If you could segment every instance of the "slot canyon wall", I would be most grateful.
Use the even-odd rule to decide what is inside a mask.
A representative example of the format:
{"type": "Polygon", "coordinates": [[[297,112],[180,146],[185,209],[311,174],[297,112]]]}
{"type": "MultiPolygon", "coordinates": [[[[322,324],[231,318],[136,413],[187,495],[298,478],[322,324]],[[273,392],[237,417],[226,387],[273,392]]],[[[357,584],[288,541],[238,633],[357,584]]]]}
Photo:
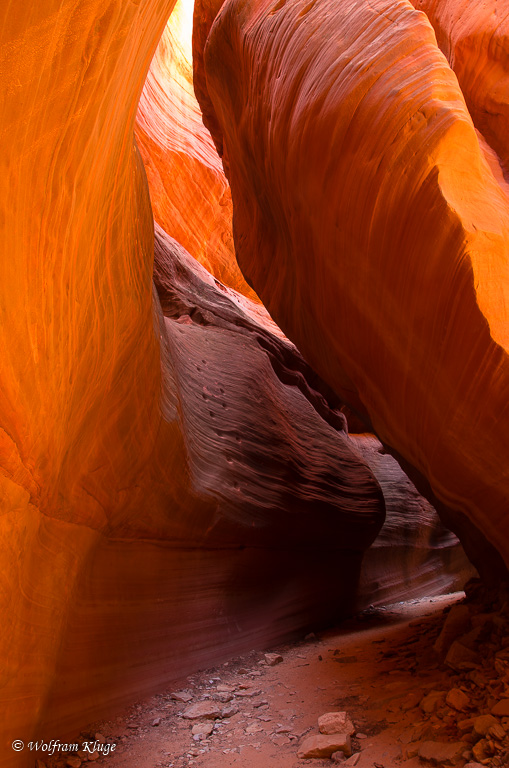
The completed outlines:
{"type": "Polygon", "coordinates": [[[234,259],[229,188],[190,89],[190,59],[179,35],[190,9],[169,0],[47,0],[20,5],[9,0],[0,10],[2,257],[0,261],[1,365],[0,372],[0,604],[6,625],[0,634],[0,766],[29,764],[31,755],[12,752],[11,740],[63,735],[181,674],[254,646],[263,647],[305,627],[322,625],[357,607],[409,590],[444,590],[458,585],[467,569],[458,544],[372,436],[348,436],[343,401],[357,411],[424,486],[481,571],[501,574],[506,556],[504,456],[506,375],[504,343],[507,199],[495,141],[475,131],[450,66],[437,48],[430,23],[407,2],[345,4],[331,16],[327,2],[225,2],[195,4],[195,88],[232,187],[235,248],[247,285],[234,259]],[[289,338],[273,322],[256,296],[261,298],[289,338]],[[401,555],[387,562],[396,541],[401,555]]]}
{"type": "Polygon", "coordinates": [[[503,173],[507,133],[501,128],[507,115],[508,89],[506,30],[509,10],[492,0],[476,10],[460,2],[419,2],[429,18],[405,0],[347,0],[331,7],[329,2],[201,0],[195,4],[194,59],[196,92],[230,181],[234,206],[234,238],[240,267],[284,332],[293,339],[312,366],[351,407],[370,421],[376,433],[436,504],[445,523],[459,535],[473,563],[493,582],[506,575],[509,552],[507,504],[509,481],[506,464],[508,426],[509,199],[503,173]],[[438,46],[432,22],[458,73],[458,79],[438,46]],[[476,60],[466,69],[462,50],[476,60]],[[485,114],[483,105],[497,105],[496,114],[485,114]],[[464,82],[474,120],[459,85],[464,82]]]}

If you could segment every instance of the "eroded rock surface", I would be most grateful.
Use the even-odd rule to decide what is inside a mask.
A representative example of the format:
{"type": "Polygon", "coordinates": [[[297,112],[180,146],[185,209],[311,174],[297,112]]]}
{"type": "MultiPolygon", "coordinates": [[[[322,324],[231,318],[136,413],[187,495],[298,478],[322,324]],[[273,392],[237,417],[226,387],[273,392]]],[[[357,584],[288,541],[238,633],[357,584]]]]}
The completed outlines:
{"type": "Polygon", "coordinates": [[[497,158],[489,165],[456,77],[439,48],[429,19],[405,0],[348,0],[337,5],[329,0],[243,3],[200,0],[195,6],[195,83],[197,95],[230,181],[235,212],[234,234],[239,265],[280,326],[292,338],[315,370],[357,411],[370,421],[383,443],[403,459],[439,504],[440,516],[458,534],[475,566],[496,581],[509,564],[509,539],[507,455],[509,372],[507,349],[509,342],[509,207],[497,158]]]}
{"type": "Polygon", "coordinates": [[[147,174],[155,220],[167,232],[180,242],[188,252],[224,283],[257,300],[256,294],[246,283],[236,262],[232,233],[232,206],[229,186],[211,138],[201,119],[201,112],[195,97],[192,84],[192,63],[191,42],[193,5],[185,0],[178,0],[162,36],[151,64],[138,107],[135,133],[147,174]]]}

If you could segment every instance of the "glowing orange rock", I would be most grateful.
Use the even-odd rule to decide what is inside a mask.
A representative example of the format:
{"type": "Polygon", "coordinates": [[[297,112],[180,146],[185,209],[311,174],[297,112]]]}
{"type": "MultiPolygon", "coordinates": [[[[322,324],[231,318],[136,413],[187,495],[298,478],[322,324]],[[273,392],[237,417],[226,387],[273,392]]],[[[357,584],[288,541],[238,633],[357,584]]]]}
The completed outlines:
{"type": "Polygon", "coordinates": [[[486,160],[456,77],[439,49],[429,20],[404,0],[287,1],[263,0],[255,3],[199,1],[195,9],[196,91],[228,173],[234,205],[234,231],[239,265],[282,329],[296,342],[310,364],[351,406],[369,416],[380,438],[423,476],[442,503],[443,518],[460,536],[478,567],[506,573],[500,555],[509,564],[508,396],[509,390],[509,202],[486,160]]]}
{"type": "Polygon", "coordinates": [[[136,127],[136,138],[146,169],[155,219],[163,229],[174,237],[219,280],[256,300],[256,295],[245,281],[235,259],[231,226],[232,209],[230,190],[218,156],[209,133],[203,124],[200,110],[193,91],[191,53],[192,4],[185,0],[179,0],[166,27],[151,65],[138,108],[136,127]]]}
{"type": "Polygon", "coordinates": [[[166,680],[240,650],[268,643],[297,627],[319,622],[352,600],[362,555],[384,521],[382,490],[365,463],[351,450],[342,416],[315,387],[308,367],[259,306],[219,284],[186,254],[173,260],[168,238],[158,229],[156,278],[166,318],[153,286],[154,228],[146,180],[134,139],[134,119],[148,66],[172,5],[158,0],[64,3],[49,1],[4,4],[0,10],[1,143],[0,290],[0,390],[0,611],[4,620],[0,638],[0,765],[33,764],[35,757],[28,749],[18,755],[10,746],[13,739],[60,738],[104,713],[110,706],[163,685],[166,680]]]}
{"type": "Polygon", "coordinates": [[[509,7],[494,0],[490,0],[480,3],[468,3],[463,0],[413,0],[414,7],[426,13],[436,32],[438,44],[456,74],[474,124],[498,156],[507,180],[509,172],[509,58],[508,51],[509,25],[509,7]]]}

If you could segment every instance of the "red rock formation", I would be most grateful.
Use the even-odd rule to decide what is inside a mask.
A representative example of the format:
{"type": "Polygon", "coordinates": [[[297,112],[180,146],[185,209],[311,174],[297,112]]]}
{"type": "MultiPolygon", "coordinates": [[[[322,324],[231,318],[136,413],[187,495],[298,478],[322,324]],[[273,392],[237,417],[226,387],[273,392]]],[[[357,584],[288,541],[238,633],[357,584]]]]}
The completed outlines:
{"type": "MultiPolygon", "coordinates": [[[[376,534],[383,517],[383,498],[371,471],[351,450],[339,416],[303,381],[301,389],[283,383],[284,373],[299,379],[291,344],[268,340],[270,321],[255,322],[263,310],[254,308],[247,327],[240,316],[246,298],[228,300],[239,313],[226,327],[196,320],[212,310],[195,302],[193,311],[165,321],[153,296],[153,222],[145,176],[134,142],[134,118],[145,75],[172,5],[158,0],[64,3],[48,0],[43,3],[5,3],[0,10],[0,70],[2,89],[0,310],[1,314],[0,487],[0,604],[5,627],[0,635],[0,764],[33,764],[33,754],[11,750],[12,739],[30,740],[41,733],[60,739],[73,725],[94,719],[111,707],[178,674],[238,649],[272,641],[295,628],[340,610],[342,602],[350,600],[363,551],[376,534]],[[317,584],[327,584],[317,601],[317,584]]],[[[209,278],[219,305],[226,303],[227,290],[209,278]]]]}
{"type": "Polygon", "coordinates": [[[507,454],[509,367],[506,349],[509,343],[509,207],[507,198],[486,160],[456,77],[438,47],[430,21],[405,0],[277,1],[246,2],[200,0],[195,7],[196,92],[229,176],[235,212],[234,233],[239,265],[280,326],[294,341],[315,370],[353,407],[370,418],[379,437],[411,467],[440,501],[441,517],[459,534],[471,558],[484,573],[507,573],[499,555],[509,564],[509,539],[507,454]]]}
{"type": "MultiPolygon", "coordinates": [[[[509,169],[509,7],[494,0],[481,3],[467,3],[463,0],[413,0],[414,6],[426,13],[436,33],[438,44],[458,78],[469,112],[476,127],[495,152],[507,179],[509,169]]],[[[507,193],[508,185],[503,185],[507,193]]]]}
{"type": "Polygon", "coordinates": [[[478,574],[468,561],[456,537],[442,525],[435,510],[428,501],[419,494],[409,478],[405,476],[395,459],[387,452],[373,434],[350,434],[350,440],[371,469],[381,486],[386,504],[386,520],[376,540],[366,552],[363,559],[357,604],[359,609],[372,605],[382,605],[427,596],[443,594],[460,591],[468,580],[478,574]]]}
{"type": "Polygon", "coordinates": [[[146,169],[155,219],[162,228],[173,236],[202,264],[221,281],[256,300],[256,295],[245,281],[235,259],[231,226],[232,209],[230,190],[218,156],[209,133],[203,124],[200,110],[193,91],[191,53],[192,4],[183,0],[178,1],[166,27],[151,65],[138,108],[136,127],[136,138],[146,169]]]}

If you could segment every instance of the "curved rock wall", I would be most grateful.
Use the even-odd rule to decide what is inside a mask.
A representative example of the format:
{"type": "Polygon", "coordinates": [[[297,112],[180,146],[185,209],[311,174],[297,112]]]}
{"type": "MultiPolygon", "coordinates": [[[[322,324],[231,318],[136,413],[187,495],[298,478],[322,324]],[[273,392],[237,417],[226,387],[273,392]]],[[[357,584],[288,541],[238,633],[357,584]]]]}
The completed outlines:
{"type": "Polygon", "coordinates": [[[377,538],[364,555],[358,592],[357,607],[363,609],[371,605],[382,605],[427,596],[451,593],[462,590],[467,581],[478,575],[466,557],[464,551],[455,535],[444,527],[432,505],[419,493],[396,461],[372,434],[350,434],[350,441],[371,469],[381,486],[386,506],[386,520],[377,538]]]}
{"type": "MultiPolygon", "coordinates": [[[[467,3],[463,0],[413,0],[414,7],[426,13],[436,33],[438,44],[458,78],[469,112],[476,127],[493,150],[507,180],[509,171],[509,7],[494,0],[488,0],[482,3],[467,3]]],[[[506,194],[509,188],[505,185],[506,194]]]]}
{"type": "MultiPolygon", "coordinates": [[[[351,602],[362,554],[377,533],[384,516],[383,496],[369,468],[350,449],[341,414],[305,381],[302,359],[285,339],[268,332],[275,327],[256,304],[243,320],[249,300],[235,294],[226,327],[196,300],[188,312],[175,311],[165,320],[152,285],[154,233],[145,174],[134,141],[134,119],[146,72],[173,4],[161,0],[5,3],[0,10],[0,72],[2,87],[0,314],[2,361],[0,373],[0,606],[6,625],[0,636],[0,764],[31,763],[34,754],[13,752],[12,739],[30,740],[41,734],[54,738],[178,674],[256,643],[272,642],[296,628],[331,617],[351,602]],[[317,601],[316,594],[322,580],[328,586],[317,601]]],[[[179,262],[170,271],[170,249],[160,232],[157,241],[159,285],[169,271],[176,286],[190,270],[179,262]]],[[[209,275],[210,304],[223,305],[229,292],[209,275]]]]}
{"type": "Polygon", "coordinates": [[[138,108],[136,124],[136,139],[146,168],[155,221],[185,247],[187,251],[222,282],[256,300],[256,294],[246,283],[236,261],[231,227],[232,209],[230,189],[211,138],[201,119],[201,112],[195,97],[192,84],[192,59],[191,44],[193,7],[187,0],[178,0],[158,46],[147,77],[138,108]]]}
{"type": "Polygon", "coordinates": [[[487,161],[455,75],[441,51],[429,20],[406,0],[314,0],[263,0],[255,2],[199,0],[195,7],[195,89],[229,177],[234,205],[234,234],[239,265],[284,332],[293,339],[314,369],[357,411],[370,419],[379,438],[422,477],[439,500],[442,519],[460,536],[470,556],[485,575],[505,576],[509,557],[507,450],[509,377],[507,346],[509,342],[509,203],[503,187],[487,161]]]}

